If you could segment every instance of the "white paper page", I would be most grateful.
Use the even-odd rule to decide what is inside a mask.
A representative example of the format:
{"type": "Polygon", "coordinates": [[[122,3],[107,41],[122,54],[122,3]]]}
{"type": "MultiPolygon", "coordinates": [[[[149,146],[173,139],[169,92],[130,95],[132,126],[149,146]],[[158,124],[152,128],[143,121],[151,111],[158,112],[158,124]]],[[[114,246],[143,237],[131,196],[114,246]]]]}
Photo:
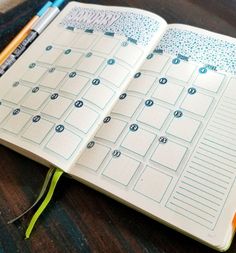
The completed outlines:
{"type": "Polygon", "coordinates": [[[148,12],[130,8],[110,7],[84,4],[76,2],[70,2],[56,19],[4,76],[0,79],[0,142],[32,158],[38,156],[37,160],[49,166],[54,165],[66,171],[72,164],[86,146],[87,141],[92,137],[104,118],[129,82],[137,69],[144,59],[147,52],[151,50],[158,39],[166,28],[166,22],[161,18],[148,12]]]}
{"type": "Polygon", "coordinates": [[[129,85],[125,93],[121,94],[120,98],[109,117],[104,118],[104,123],[77,163],[69,173],[78,179],[86,183],[168,225],[215,248],[224,249],[229,246],[233,234],[232,221],[235,213],[236,203],[236,185],[235,181],[236,171],[236,87],[236,60],[232,56],[236,49],[236,40],[228,37],[218,35],[196,28],[180,25],[171,25],[154,51],[148,55],[146,60],[129,85]]]}

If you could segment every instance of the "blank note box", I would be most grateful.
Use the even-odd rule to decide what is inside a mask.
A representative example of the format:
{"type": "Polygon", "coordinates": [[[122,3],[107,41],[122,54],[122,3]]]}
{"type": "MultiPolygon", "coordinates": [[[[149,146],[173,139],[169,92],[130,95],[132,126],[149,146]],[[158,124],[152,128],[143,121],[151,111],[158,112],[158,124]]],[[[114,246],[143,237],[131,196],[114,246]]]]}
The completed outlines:
{"type": "Polygon", "coordinates": [[[137,78],[133,78],[133,79],[129,85],[127,89],[128,91],[132,91],[137,92],[143,94],[147,94],[147,93],[153,85],[155,81],[156,77],[151,76],[143,74],[142,74],[137,78]]]}
{"type": "Polygon", "coordinates": [[[102,72],[101,71],[100,77],[113,84],[117,87],[120,87],[123,82],[125,80],[129,73],[129,70],[122,66],[118,64],[113,64],[115,65],[107,65],[102,72]]]}
{"type": "Polygon", "coordinates": [[[154,72],[160,73],[168,61],[169,60],[169,56],[165,55],[166,54],[161,55],[157,54],[154,54],[152,58],[146,60],[142,66],[142,70],[154,72]]]}
{"type": "Polygon", "coordinates": [[[116,142],[120,135],[121,135],[127,124],[126,122],[116,119],[112,118],[111,119],[108,123],[104,123],[98,131],[96,135],[96,137],[113,142],[116,142]]]}
{"type": "Polygon", "coordinates": [[[183,87],[179,85],[173,84],[169,83],[163,84],[165,85],[159,84],[157,87],[152,96],[157,99],[170,104],[174,105],[177,101],[181,94],[183,90],[183,87]]]}
{"type": "Polygon", "coordinates": [[[120,183],[124,185],[128,185],[130,181],[135,173],[139,166],[140,162],[137,161],[129,157],[122,154],[121,155],[121,156],[117,158],[112,158],[102,174],[114,180],[115,181],[120,183]]]}
{"type": "Polygon", "coordinates": [[[236,93],[236,78],[231,78],[225,91],[224,94],[225,97],[231,98],[235,99],[236,93]]]}
{"type": "Polygon", "coordinates": [[[191,142],[196,134],[200,126],[200,122],[194,119],[184,116],[183,116],[179,118],[174,118],[170,124],[167,130],[167,134],[168,133],[182,139],[186,141],[191,142]]]}
{"type": "Polygon", "coordinates": [[[54,124],[46,120],[42,119],[41,119],[37,122],[32,122],[31,124],[26,130],[23,135],[23,137],[38,144],[40,144],[48,134],[52,128],[54,124]]]}
{"type": "Polygon", "coordinates": [[[225,76],[222,74],[216,73],[218,72],[210,71],[209,70],[205,73],[199,73],[195,81],[194,80],[194,85],[202,88],[213,92],[217,92],[219,89],[223,81],[225,76]]]}
{"type": "Polygon", "coordinates": [[[61,54],[63,51],[59,49],[53,48],[52,46],[52,49],[48,51],[46,49],[44,52],[40,57],[38,60],[38,61],[49,64],[53,64],[61,54]]]}
{"type": "Polygon", "coordinates": [[[112,111],[112,113],[120,114],[128,117],[132,117],[133,115],[136,111],[140,104],[142,100],[142,99],[129,95],[128,95],[124,98],[126,99],[121,99],[117,102],[112,111]]]}
{"type": "Polygon", "coordinates": [[[100,53],[106,54],[110,54],[112,52],[119,42],[119,40],[117,40],[111,37],[102,37],[95,45],[92,49],[94,51],[96,51],[100,53]]]}
{"type": "Polygon", "coordinates": [[[157,202],[161,202],[161,201],[171,182],[172,178],[172,177],[150,167],[146,167],[146,168],[139,179],[134,188],[135,191],[140,193],[145,196],[152,199],[157,202]]]}
{"type": "Polygon", "coordinates": [[[47,105],[43,108],[42,113],[43,113],[56,118],[61,118],[61,117],[69,107],[71,105],[72,101],[72,100],[59,96],[57,99],[51,100],[47,103],[47,105]]]}
{"type": "Polygon", "coordinates": [[[10,118],[7,121],[5,125],[4,123],[3,129],[4,129],[15,134],[18,134],[24,127],[27,124],[31,117],[32,116],[26,113],[21,112],[16,115],[14,115],[12,114],[10,118]]]}
{"type": "Polygon", "coordinates": [[[62,46],[67,46],[71,44],[71,43],[75,38],[77,34],[75,32],[67,30],[63,30],[65,31],[60,31],[60,32],[57,36],[57,37],[54,41],[55,44],[64,45],[62,46]]]}
{"type": "Polygon", "coordinates": [[[60,89],[60,90],[74,95],[78,95],[83,89],[85,87],[89,80],[89,78],[80,75],[76,75],[74,78],[70,78],[66,80],[60,89]]]}
{"type": "Polygon", "coordinates": [[[131,44],[128,44],[128,45],[124,47],[120,47],[116,53],[115,56],[117,58],[132,66],[135,65],[142,55],[143,53],[143,51],[135,45],[131,44]]]}
{"type": "Polygon", "coordinates": [[[0,105],[0,122],[1,124],[3,120],[9,115],[12,110],[12,109],[6,106],[0,105]]]}
{"type": "Polygon", "coordinates": [[[184,82],[188,82],[192,75],[195,69],[195,66],[193,64],[186,62],[182,61],[181,60],[179,64],[172,64],[169,68],[166,74],[166,75],[184,82]]]}
{"type": "Polygon", "coordinates": [[[97,35],[84,32],[85,33],[80,33],[73,42],[72,45],[73,48],[76,48],[85,50],[89,48],[95,41],[97,37],[97,35]]]}
{"type": "Polygon", "coordinates": [[[76,52],[72,51],[68,54],[65,54],[65,53],[60,57],[56,63],[56,65],[67,68],[71,68],[78,62],[82,55],[83,54],[76,52]]]}
{"type": "Polygon", "coordinates": [[[186,152],[187,148],[176,143],[172,142],[168,140],[166,143],[161,143],[158,145],[151,158],[151,160],[169,168],[176,171],[186,152]]]}
{"type": "Polygon", "coordinates": [[[83,107],[77,108],[75,107],[69,115],[66,120],[66,122],[76,128],[85,133],[87,133],[94,124],[98,118],[99,116],[99,114],[93,110],[85,106],[81,106],[83,107]]]}
{"type": "Polygon", "coordinates": [[[12,87],[12,89],[8,92],[4,98],[4,100],[6,100],[10,102],[18,104],[28,92],[29,92],[30,88],[22,85],[20,85],[16,87],[12,87]]]}
{"type": "Polygon", "coordinates": [[[95,145],[91,148],[88,149],[88,148],[84,150],[77,163],[92,170],[97,171],[106,157],[110,150],[110,149],[102,145],[95,143],[95,145]],[[90,158],[92,157],[93,159],[90,158]]]}
{"type": "Polygon", "coordinates": [[[137,120],[149,126],[159,129],[162,127],[168,117],[169,113],[170,115],[170,110],[159,105],[155,105],[155,104],[149,107],[144,107],[142,111],[138,117],[137,120]]]}
{"type": "Polygon", "coordinates": [[[128,132],[128,133],[122,143],[121,146],[139,155],[144,156],[146,156],[145,155],[153,142],[156,136],[156,135],[140,128],[135,132],[131,132],[133,131],[128,132]]]}
{"type": "Polygon", "coordinates": [[[67,73],[65,72],[60,71],[56,70],[52,72],[48,72],[40,82],[40,85],[53,89],[55,89],[60,83],[64,78],[65,77],[67,73]]]}
{"type": "Polygon", "coordinates": [[[33,110],[38,110],[43,104],[50,96],[50,93],[42,91],[37,91],[39,92],[29,94],[26,99],[22,102],[22,106],[33,110]]]}
{"type": "Polygon", "coordinates": [[[194,94],[193,95],[189,94],[186,96],[180,107],[182,107],[181,108],[196,114],[203,117],[206,114],[210,107],[213,101],[213,98],[198,92],[194,94]]]}
{"type": "Polygon", "coordinates": [[[40,67],[36,65],[34,68],[29,68],[26,73],[25,73],[21,79],[25,81],[31,82],[34,83],[38,82],[41,77],[46,73],[47,69],[42,67],[40,67]]]}
{"type": "Polygon", "coordinates": [[[95,74],[103,63],[104,62],[104,58],[97,56],[91,55],[93,56],[88,57],[84,57],[79,64],[77,68],[79,71],[83,71],[91,74],[95,74]]]}
{"type": "Polygon", "coordinates": [[[97,106],[102,109],[104,109],[107,104],[108,104],[114,95],[115,93],[113,90],[105,86],[105,85],[100,84],[98,85],[92,85],[88,90],[83,97],[83,98],[97,106]]]}
{"type": "Polygon", "coordinates": [[[45,147],[57,154],[65,158],[65,159],[69,159],[70,157],[75,151],[79,145],[81,141],[81,138],[75,134],[65,129],[63,132],[58,133],[56,132],[49,141],[45,147]]]}

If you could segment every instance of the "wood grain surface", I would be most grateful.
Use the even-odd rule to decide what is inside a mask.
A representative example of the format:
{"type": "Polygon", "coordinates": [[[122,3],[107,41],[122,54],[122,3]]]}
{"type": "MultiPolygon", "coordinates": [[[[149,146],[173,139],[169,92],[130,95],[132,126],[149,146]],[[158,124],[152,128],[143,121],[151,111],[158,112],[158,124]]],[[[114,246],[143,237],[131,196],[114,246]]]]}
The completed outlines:
{"type": "MultiPolygon", "coordinates": [[[[125,252],[188,253],[214,253],[215,251],[171,229],[166,227],[131,209],[122,205],[107,197],[67,177],[62,177],[59,183],[52,201],[47,209],[40,218],[30,240],[24,240],[24,233],[31,216],[32,211],[15,224],[7,225],[7,221],[19,214],[29,206],[36,198],[47,171],[46,168],[0,145],[0,253],[31,252],[52,252],[97,252],[107,253],[125,252]]],[[[145,9],[161,15],[169,23],[182,23],[200,27],[236,37],[236,0],[230,0],[112,0],[92,0],[83,2],[109,5],[130,6],[145,9]]],[[[26,0],[24,3],[4,14],[0,14],[0,49],[4,47],[39,8],[45,2],[41,0],[26,0]]],[[[234,240],[228,253],[236,253],[236,240],[234,240]]]]}

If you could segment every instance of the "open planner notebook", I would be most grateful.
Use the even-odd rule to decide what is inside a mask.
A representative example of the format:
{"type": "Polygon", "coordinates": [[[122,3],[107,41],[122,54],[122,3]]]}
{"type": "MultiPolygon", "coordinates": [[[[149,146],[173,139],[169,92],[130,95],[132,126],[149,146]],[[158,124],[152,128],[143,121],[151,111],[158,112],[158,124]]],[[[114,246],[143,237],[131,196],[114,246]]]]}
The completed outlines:
{"type": "Polygon", "coordinates": [[[74,178],[163,223],[220,251],[227,250],[232,240],[235,228],[236,196],[236,61],[236,40],[232,38],[184,25],[174,24],[168,25],[161,17],[145,11],[129,8],[99,6],[71,2],[14,65],[0,80],[0,143],[14,150],[49,167],[54,166],[59,167],[74,178]]]}

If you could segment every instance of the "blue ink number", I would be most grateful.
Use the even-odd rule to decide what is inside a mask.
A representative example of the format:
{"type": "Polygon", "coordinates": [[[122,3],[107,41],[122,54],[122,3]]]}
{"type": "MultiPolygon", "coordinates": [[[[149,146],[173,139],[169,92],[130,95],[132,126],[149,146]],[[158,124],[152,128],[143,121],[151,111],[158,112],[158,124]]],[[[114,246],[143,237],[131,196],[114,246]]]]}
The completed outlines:
{"type": "Polygon", "coordinates": [[[176,58],[172,60],[172,63],[175,64],[175,65],[180,63],[180,59],[176,58]]]}
{"type": "Polygon", "coordinates": [[[75,107],[80,108],[83,106],[83,101],[79,100],[78,100],[74,103],[75,107]]]}
{"type": "Polygon", "coordinates": [[[145,101],[145,105],[148,107],[150,107],[154,104],[153,100],[149,99],[145,101]]]}
{"type": "Polygon", "coordinates": [[[167,137],[162,136],[159,138],[159,142],[163,144],[166,144],[168,140],[167,137]]]}
{"type": "Polygon", "coordinates": [[[195,94],[197,92],[195,88],[192,87],[188,89],[188,93],[191,95],[195,94]]]}
{"type": "Polygon", "coordinates": [[[57,99],[59,95],[57,94],[59,93],[55,93],[51,95],[51,100],[53,100],[57,99]]]}
{"type": "Polygon", "coordinates": [[[37,115],[33,117],[32,121],[35,123],[37,123],[39,120],[40,122],[41,116],[39,115],[37,115]]]}
{"type": "Polygon", "coordinates": [[[115,61],[114,59],[109,59],[107,62],[107,64],[112,65],[116,62],[115,61]]]}
{"type": "Polygon", "coordinates": [[[95,143],[96,142],[92,141],[87,144],[87,149],[90,149],[94,147],[95,143]]]}
{"type": "Polygon", "coordinates": [[[13,113],[14,116],[20,113],[20,109],[18,108],[14,110],[13,113]]]}
{"type": "Polygon", "coordinates": [[[137,124],[134,124],[130,125],[130,130],[133,132],[137,131],[139,127],[138,126],[137,124]]]}
{"type": "Polygon", "coordinates": [[[166,84],[167,83],[167,79],[165,78],[160,78],[159,81],[160,84],[166,84]]]}
{"type": "Polygon", "coordinates": [[[100,83],[100,79],[96,79],[98,78],[94,79],[93,78],[92,83],[94,85],[99,85],[100,83]]]}
{"type": "Polygon", "coordinates": [[[124,93],[120,95],[119,98],[121,100],[125,99],[127,96],[127,95],[128,94],[124,93]]]}
{"type": "Polygon", "coordinates": [[[65,127],[62,125],[57,125],[55,129],[56,131],[56,132],[60,133],[64,131],[65,127]]]}
{"type": "Polygon", "coordinates": [[[104,118],[103,123],[107,123],[110,122],[111,118],[109,115],[108,117],[104,118]]]}
{"type": "Polygon", "coordinates": [[[182,117],[183,114],[182,111],[178,110],[177,109],[174,113],[174,117],[178,118],[182,117]]]}
{"type": "Polygon", "coordinates": [[[116,158],[120,157],[121,156],[121,152],[118,150],[114,150],[112,154],[113,157],[116,158]]]}

